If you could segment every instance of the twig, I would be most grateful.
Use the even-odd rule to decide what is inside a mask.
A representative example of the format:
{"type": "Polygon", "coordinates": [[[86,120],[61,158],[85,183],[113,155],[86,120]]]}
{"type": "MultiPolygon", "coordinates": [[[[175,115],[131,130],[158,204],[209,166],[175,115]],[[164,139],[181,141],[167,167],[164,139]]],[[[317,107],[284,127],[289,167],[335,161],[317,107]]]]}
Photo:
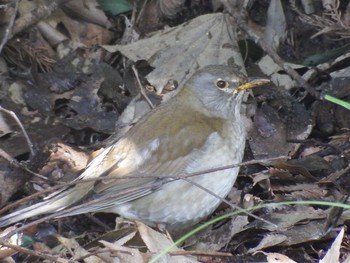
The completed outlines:
{"type": "Polygon", "coordinates": [[[245,22],[244,19],[241,18],[237,20],[239,21],[238,26],[238,27],[245,32],[252,38],[253,38],[255,42],[261,46],[261,47],[274,61],[277,64],[282,68],[296,81],[297,81],[298,85],[304,87],[310,94],[316,98],[320,99],[320,94],[304,79],[292,68],[285,63],[282,59],[266,42],[266,41],[257,36],[248,26],[245,22]]]}
{"type": "Polygon", "coordinates": [[[0,111],[2,111],[10,115],[16,122],[20,128],[27,142],[29,149],[30,153],[30,157],[33,157],[34,155],[33,144],[28,135],[22,124],[15,113],[12,111],[6,109],[0,106],[0,111]]]}
{"type": "Polygon", "coordinates": [[[233,256],[232,253],[222,252],[213,252],[201,251],[185,250],[187,251],[184,250],[180,251],[170,251],[168,254],[173,256],[186,255],[206,256],[221,257],[231,257],[233,256]]]}
{"type": "Polygon", "coordinates": [[[37,251],[35,251],[16,245],[14,245],[10,243],[3,240],[3,238],[0,238],[0,244],[1,246],[10,248],[21,253],[27,254],[28,255],[45,259],[50,261],[51,262],[69,262],[65,259],[61,258],[57,256],[54,256],[37,251]]]}
{"type": "Polygon", "coordinates": [[[0,147],[0,157],[2,157],[10,163],[10,165],[12,165],[16,167],[18,167],[18,163],[17,160],[16,160],[3,150],[0,147]]]}
{"type": "Polygon", "coordinates": [[[297,81],[298,85],[304,87],[310,94],[316,98],[320,98],[320,94],[299,75],[296,71],[286,64],[276,52],[262,39],[254,32],[249,27],[246,22],[244,18],[244,13],[243,11],[239,14],[233,10],[235,10],[229,0],[222,0],[222,2],[225,6],[229,13],[234,17],[238,27],[253,39],[274,61],[277,64],[282,68],[296,81],[297,81]]]}
{"type": "Polygon", "coordinates": [[[132,69],[135,75],[137,81],[140,88],[141,95],[143,96],[149,105],[152,109],[155,107],[148,97],[144,90],[144,89],[141,83],[139,78],[138,73],[134,65],[132,65],[132,69]]]}
{"type": "Polygon", "coordinates": [[[10,165],[23,170],[34,176],[38,177],[44,180],[49,181],[49,179],[48,178],[44,176],[34,172],[29,169],[23,164],[19,162],[2,149],[0,147],[0,157],[2,157],[10,163],[10,165]]]}
{"type": "Polygon", "coordinates": [[[148,177],[146,178],[163,179],[160,184],[162,185],[169,182],[182,179],[200,175],[214,172],[233,168],[243,166],[273,161],[283,159],[290,159],[286,156],[279,156],[277,157],[257,160],[253,160],[236,164],[209,169],[204,170],[192,173],[182,175],[175,177],[160,177],[155,175],[145,174],[140,174],[133,176],[118,177],[112,176],[106,176],[88,179],[76,180],[51,187],[36,193],[21,199],[4,207],[0,210],[0,214],[1,214],[10,209],[18,205],[43,195],[47,193],[51,193],[59,189],[70,187],[79,184],[89,182],[96,182],[102,180],[125,180],[143,178],[148,177]]]}
{"type": "Polygon", "coordinates": [[[240,207],[226,200],[226,199],[219,196],[213,192],[197,183],[187,178],[182,178],[182,180],[186,181],[195,186],[199,188],[213,196],[220,200],[222,202],[228,205],[232,208],[237,210],[265,223],[274,227],[277,228],[277,225],[251,213],[252,212],[245,211],[240,207]]]}
{"type": "Polygon", "coordinates": [[[8,25],[4,33],[2,40],[0,44],[0,55],[2,51],[4,46],[7,42],[8,38],[9,40],[10,33],[13,27],[18,10],[19,4],[19,0],[15,0],[15,6],[13,12],[13,13],[10,20],[8,25]]]}
{"type": "Polygon", "coordinates": [[[148,0],[145,0],[143,3],[143,4],[136,20],[136,24],[135,22],[136,25],[139,23],[140,19],[141,18],[146,6],[148,2],[148,0]]]}
{"type": "MultiPolygon", "coordinates": [[[[143,184],[138,186],[130,187],[116,193],[110,194],[100,197],[96,199],[90,200],[84,203],[61,211],[45,216],[39,219],[33,221],[20,227],[15,230],[8,233],[6,237],[12,236],[15,232],[21,231],[29,227],[43,222],[57,217],[62,217],[68,215],[73,215],[75,211],[79,209],[83,209],[88,207],[93,206],[101,202],[116,199],[122,196],[132,194],[132,192],[138,192],[142,190],[153,190],[157,189],[166,183],[186,178],[214,172],[232,168],[244,165],[247,165],[275,160],[283,158],[284,159],[289,157],[284,156],[280,157],[271,158],[260,160],[254,160],[246,162],[239,164],[230,165],[211,169],[204,170],[199,172],[187,174],[177,177],[162,177],[163,180],[156,180],[151,182],[147,184],[143,184]]],[[[126,178],[116,178],[111,176],[105,177],[94,178],[89,180],[83,180],[71,182],[66,185],[73,185],[78,183],[82,183],[90,181],[104,180],[111,179],[127,179],[134,178],[151,177],[159,178],[159,176],[145,175],[132,177],[130,176],[126,178]]],[[[61,186],[64,187],[64,185],[61,186]]]]}
{"type": "Polygon", "coordinates": [[[112,231],[113,229],[105,223],[100,220],[93,215],[89,214],[84,215],[96,224],[102,227],[103,229],[104,227],[104,230],[108,231],[112,231]]]}
{"type": "Polygon", "coordinates": [[[102,248],[98,247],[98,250],[92,252],[88,251],[89,253],[80,257],[75,259],[78,262],[80,262],[87,258],[92,257],[90,256],[94,256],[104,253],[109,253],[111,254],[116,251],[108,248],[102,248]]]}

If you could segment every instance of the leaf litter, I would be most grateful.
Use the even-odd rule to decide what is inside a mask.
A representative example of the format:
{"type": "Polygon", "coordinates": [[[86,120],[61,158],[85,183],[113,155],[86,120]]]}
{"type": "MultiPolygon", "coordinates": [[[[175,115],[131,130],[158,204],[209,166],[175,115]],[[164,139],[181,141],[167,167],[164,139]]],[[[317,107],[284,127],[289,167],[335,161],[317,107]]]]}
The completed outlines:
{"type": "MultiPolygon", "coordinates": [[[[133,76],[125,74],[130,63],[125,57],[135,62],[145,59],[154,70],[141,75],[151,84],[156,87],[158,96],[170,80],[176,80],[180,89],[186,79],[198,68],[208,64],[225,64],[234,62],[244,73],[244,63],[238,50],[236,28],[227,14],[217,13],[198,16],[182,24],[152,33],[148,37],[130,44],[114,45],[110,43],[110,37],[93,39],[93,35],[83,35],[85,25],[70,21],[63,12],[57,23],[69,27],[71,36],[60,42],[57,51],[63,59],[68,55],[74,59],[63,65],[75,69],[66,71],[56,67],[55,71],[63,73],[62,78],[69,73],[84,74],[84,83],[78,84],[69,90],[42,88],[35,90],[40,82],[36,81],[33,89],[24,88],[24,94],[33,92],[34,96],[23,100],[20,92],[15,94],[17,103],[9,102],[3,95],[5,105],[19,113],[35,142],[41,140],[42,145],[49,145],[49,138],[42,131],[54,134],[60,126],[63,141],[83,145],[84,138],[97,138],[113,131],[113,121],[106,126],[99,121],[118,118],[131,98],[127,95],[130,90],[140,90],[137,86],[123,86],[123,84],[136,82],[133,76]],[[93,61],[104,58],[100,55],[107,50],[118,59],[123,55],[117,67],[122,74],[116,85],[105,88],[102,83],[108,76],[92,74],[100,64],[93,61]],[[64,118],[57,118],[57,105],[66,110],[58,113],[75,113],[64,118]],[[47,122],[52,126],[51,130],[40,128],[47,122]],[[105,50],[91,48],[97,43],[101,44],[105,50]]],[[[266,62],[270,57],[266,55],[259,65],[263,72],[270,76],[279,90],[267,89],[256,95],[257,108],[250,140],[254,158],[281,155],[288,155],[294,158],[293,162],[261,164],[274,167],[268,170],[248,172],[258,167],[242,169],[242,173],[260,176],[240,177],[238,183],[252,184],[250,194],[240,189],[243,201],[238,198],[234,201],[247,207],[264,202],[318,198],[322,200],[337,201],[349,190],[345,158],[348,153],[349,136],[339,129],[349,127],[346,114],[333,105],[309,98],[299,90],[295,90],[296,83],[276,64],[266,62]],[[316,144],[304,141],[310,137],[318,140],[316,144]],[[325,135],[338,135],[328,141],[323,139],[325,135]],[[321,180],[328,175],[335,175],[325,180],[321,180]],[[311,132],[322,134],[315,137],[311,132]]],[[[293,208],[283,206],[272,209],[264,209],[255,213],[277,225],[277,229],[258,221],[249,222],[246,216],[235,218],[221,224],[212,226],[187,242],[194,244],[198,242],[197,249],[210,251],[214,250],[231,251],[235,254],[247,259],[250,253],[273,248],[295,259],[300,259],[302,253],[293,254],[291,246],[297,247],[309,242],[306,248],[309,257],[317,257],[310,247],[315,246],[321,249],[328,248],[333,240],[331,234],[325,235],[324,222],[330,210],[300,205],[293,208]]],[[[116,240],[102,242],[105,247],[96,249],[98,257],[111,262],[117,257],[124,262],[145,262],[172,243],[166,236],[138,222],[134,234],[121,244],[116,240]],[[129,244],[134,241],[135,247],[129,244]]],[[[334,93],[343,98],[349,97],[348,82],[343,78],[346,70],[336,70],[347,61],[345,55],[334,63],[320,65],[321,70],[330,71],[331,82],[323,82],[330,85],[321,89],[323,93],[334,93]]],[[[85,262],[99,262],[95,255],[85,257],[88,253],[81,244],[74,242],[70,244],[61,240],[75,258],[83,257],[85,262]]],[[[56,157],[52,154],[42,171],[55,171],[55,160],[63,160],[63,168],[58,170],[74,170],[74,162],[64,162],[65,148],[56,157]]],[[[323,80],[318,72],[294,61],[296,66],[310,82],[323,80]]],[[[268,27],[266,31],[273,34],[269,36],[270,42],[279,39],[278,45],[284,47],[285,33],[268,27]]],[[[338,260],[341,234],[328,254],[332,260],[338,260]]],[[[84,18],[88,21],[110,26],[101,12],[97,12],[100,18],[84,18]]],[[[106,31],[90,25],[89,32],[101,36],[106,31]]],[[[15,127],[9,124],[3,137],[13,136],[15,127]]],[[[179,262],[196,262],[196,257],[185,255],[179,262]]],[[[180,260],[180,256],[170,255],[164,257],[167,262],[180,260]]],[[[264,26],[279,28],[270,13],[271,21],[264,26]]],[[[263,252],[267,260],[279,255],[263,252]]],[[[214,216],[228,210],[224,204],[214,216]]],[[[13,144],[7,144],[5,148],[13,148],[18,139],[14,137],[13,144]]],[[[20,67],[24,66],[20,60],[10,60],[20,67]]],[[[345,212],[338,223],[344,223],[347,219],[345,212]]],[[[128,221],[120,224],[122,232],[123,226],[131,227],[128,221]]],[[[277,6],[281,8],[280,1],[271,1],[277,6]]],[[[16,156],[23,151],[13,151],[16,156]]],[[[90,233],[83,238],[92,238],[90,233]]],[[[7,57],[15,54],[7,52],[7,57]]],[[[127,125],[134,123],[132,118],[127,125]]],[[[77,227],[73,220],[71,226],[77,227]]],[[[284,15],[279,10],[277,15],[284,15]]],[[[285,14],[291,11],[284,9],[285,14]]],[[[232,193],[230,197],[238,196],[232,193]]],[[[42,75],[47,79],[49,75],[42,75]]]]}

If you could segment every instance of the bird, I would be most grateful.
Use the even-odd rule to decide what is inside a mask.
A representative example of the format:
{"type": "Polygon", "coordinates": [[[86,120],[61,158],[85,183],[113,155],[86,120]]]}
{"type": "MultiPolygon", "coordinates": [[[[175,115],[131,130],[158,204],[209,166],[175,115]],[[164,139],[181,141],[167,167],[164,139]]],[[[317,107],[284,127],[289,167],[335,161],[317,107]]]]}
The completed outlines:
{"type": "Polygon", "coordinates": [[[37,203],[0,217],[0,227],[41,215],[54,213],[91,200],[97,201],[85,206],[80,206],[64,215],[68,216],[92,212],[102,212],[115,213],[125,218],[140,221],[152,226],[163,225],[168,231],[175,231],[192,226],[212,214],[234,185],[239,171],[239,167],[207,173],[185,179],[185,175],[209,169],[241,163],[245,146],[246,129],[241,112],[242,100],[247,89],[266,84],[268,79],[250,79],[233,67],[226,65],[209,65],[201,68],[194,73],[174,96],[151,111],[138,121],[128,132],[112,145],[105,149],[89,163],[83,172],[75,180],[76,184],[68,186],[51,194],[37,203]]]}

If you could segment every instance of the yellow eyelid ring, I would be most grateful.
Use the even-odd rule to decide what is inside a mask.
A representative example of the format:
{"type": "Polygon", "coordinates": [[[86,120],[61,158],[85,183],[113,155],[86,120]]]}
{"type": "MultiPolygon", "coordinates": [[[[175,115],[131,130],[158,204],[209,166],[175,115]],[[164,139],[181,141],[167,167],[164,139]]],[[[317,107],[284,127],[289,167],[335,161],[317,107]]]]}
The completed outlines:
{"type": "Polygon", "coordinates": [[[256,87],[263,86],[263,85],[271,83],[272,82],[268,79],[252,79],[248,82],[240,85],[235,89],[238,91],[249,89],[256,87]]]}
{"type": "Polygon", "coordinates": [[[224,89],[229,87],[229,82],[225,80],[221,79],[218,79],[215,83],[216,87],[220,89],[224,89]]]}

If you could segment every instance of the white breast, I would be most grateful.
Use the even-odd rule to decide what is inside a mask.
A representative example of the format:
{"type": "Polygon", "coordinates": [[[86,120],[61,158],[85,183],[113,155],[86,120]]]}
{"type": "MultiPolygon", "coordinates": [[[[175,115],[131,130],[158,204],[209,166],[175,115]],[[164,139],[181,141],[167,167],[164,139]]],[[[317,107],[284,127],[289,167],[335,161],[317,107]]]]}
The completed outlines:
{"type": "MultiPolygon", "coordinates": [[[[165,185],[155,192],[140,199],[115,207],[113,211],[118,213],[125,217],[144,221],[149,223],[154,222],[170,225],[187,224],[194,221],[198,221],[213,212],[217,206],[221,203],[221,200],[204,190],[184,180],[178,180],[165,185]],[[190,203],[192,209],[188,209],[188,203],[190,203]]],[[[238,163],[242,161],[245,138],[242,134],[244,129],[238,137],[231,134],[230,138],[221,138],[217,132],[210,135],[205,146],[200,150],[209,154],[198,154],[196,159],[191,162],[186,169],[186,173],[191,173],[238,163]],[[237,143],[241,145],[240,150],[234,150],[237,143]]],[[[228,193],[232,187],[238,174],[239,168],[231,168],[233,169],[223,170],[188,178],[214,194],[224,198],[228,193]]]]}

